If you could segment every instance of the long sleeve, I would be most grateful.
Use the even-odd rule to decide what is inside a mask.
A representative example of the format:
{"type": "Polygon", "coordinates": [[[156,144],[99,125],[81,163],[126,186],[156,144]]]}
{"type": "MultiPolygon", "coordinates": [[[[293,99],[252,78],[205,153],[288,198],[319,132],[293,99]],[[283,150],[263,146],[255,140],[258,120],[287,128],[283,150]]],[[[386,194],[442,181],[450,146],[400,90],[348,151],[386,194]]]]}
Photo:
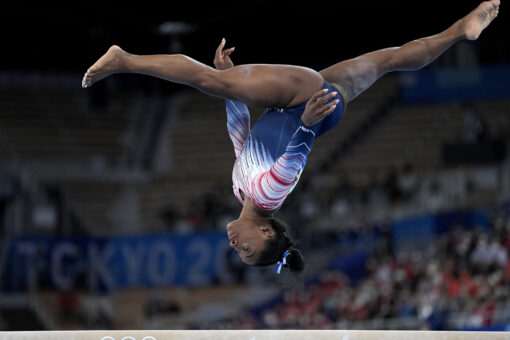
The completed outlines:
{"type": "Polygon", "coordinates": [[[250,114],[248,109],[246,105],[240,102],[230,100],[226,100],[227,122],[227,126],[228,132],[233,144],[235,151],[236,158],[239,156],[250,133],[250,114]]]}
{"type": "Polygon", "coordinates": [[[306,128],[302,122],[291,138],[283,154],[269,170],[257,176],[252,184],[257,197],[256,203],[262,208],[268,210],[272,210],[276,209],[281,205],[296,183],[306,163],[308,155],[312,148],[315,137],[315,133],[310,129],[306,128]]]}

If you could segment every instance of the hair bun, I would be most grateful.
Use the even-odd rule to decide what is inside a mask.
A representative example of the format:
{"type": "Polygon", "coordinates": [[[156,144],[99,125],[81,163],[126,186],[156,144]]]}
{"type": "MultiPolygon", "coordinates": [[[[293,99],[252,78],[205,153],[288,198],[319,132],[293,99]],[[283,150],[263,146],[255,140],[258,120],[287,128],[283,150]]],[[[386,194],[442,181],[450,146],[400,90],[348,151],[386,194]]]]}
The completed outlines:
{"type": "Polygon", "coordinates": [[[302,254],[299,249],[295,248],[291,248],[288,250],[288,254],[286,260],[286,261],[290,270],[294,272],[301,272],[304,270],[305,264],[302,254]]]}

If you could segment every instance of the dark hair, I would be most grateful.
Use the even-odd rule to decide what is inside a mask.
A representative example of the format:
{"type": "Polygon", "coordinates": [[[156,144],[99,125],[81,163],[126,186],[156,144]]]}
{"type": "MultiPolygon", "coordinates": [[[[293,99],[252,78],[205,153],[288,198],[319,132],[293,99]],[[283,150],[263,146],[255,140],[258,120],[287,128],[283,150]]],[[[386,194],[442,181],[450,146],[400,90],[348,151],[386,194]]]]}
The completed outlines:
{"type": "Polygon", "coordinates": [[[275,236],[267,240],[265,249],[261,253],[255,266],[266,266],[274,264],[282,260],[284,252],[288,250],[288,254],[286,260],[288,268],[293,272],[299,273],[304,270],[305,264],[303,257],[299,249],[293,246],[294,244],[289,237],[287,233],[287,225],[282,221],[273,217],[269,217],[267,220],[275,231],[275,236]]]}

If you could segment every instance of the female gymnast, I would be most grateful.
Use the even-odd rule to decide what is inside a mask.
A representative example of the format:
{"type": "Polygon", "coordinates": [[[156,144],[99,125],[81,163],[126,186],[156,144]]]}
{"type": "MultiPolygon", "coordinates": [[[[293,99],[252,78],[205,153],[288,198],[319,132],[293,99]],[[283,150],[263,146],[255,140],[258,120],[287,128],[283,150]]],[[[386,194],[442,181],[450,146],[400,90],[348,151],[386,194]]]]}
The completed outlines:
{"type": "Polygon", "coordinates": [[[234,194],[243,205],[239,218],[229,223],[227,229],[230,245],[236,249],[244,263],[251,265],[270,265],[278,262],[277,274],[284,265],[297,274],[304,269],[303,257],[288,236],[284,224],[273,216],[297,183],[315,139],[335,126],[340,120],[347,104],[368,88],[378,79],[389,72],[417,70],[431,63],[450,47],[460,40],[475,40],[498,14],[500,0],[484,1],[470,13],[439,34],[414,40],[399,47],[388,48],[367,53],[353,59],[343,61],[318,72],[308,68],[289,65],[254,64],[234,66],[230,58],[233,48],[224,50],[224,39],[216,51],[214,62],[216,70],[184,55],[134,55],[126,52],[117,46],[113,46],[95,63],[89,68],[82,80],[82,86],[87,87],[104,78],[116,73],[137,73],[156,77],[193,87],[207,94],[226,99],[228,131],[234,145],[236,157],[232,178],[234,194]],[[250,117],[246,105],[268,108],[250,130],[250,117]]]}

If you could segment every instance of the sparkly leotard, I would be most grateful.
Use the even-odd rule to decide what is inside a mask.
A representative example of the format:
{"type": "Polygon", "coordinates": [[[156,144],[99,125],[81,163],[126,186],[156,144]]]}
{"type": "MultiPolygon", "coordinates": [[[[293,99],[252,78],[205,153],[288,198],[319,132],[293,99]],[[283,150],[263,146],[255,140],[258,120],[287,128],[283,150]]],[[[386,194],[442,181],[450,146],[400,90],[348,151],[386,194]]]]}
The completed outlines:
{"type": "MultiPolygon", "coordinates": [[[[261,208],[265,210],[276,210],[281,206],[285,199],[292,191],[297,183],[306,163],[307,157],[312,148],[315,139],[335,126],[340,120],[343,114],[343,102],[338,94],[330,100],[340,99],[334,111],[323,120],[311,127],[306,127],[301,120],[301,116],[306,106],[306,102],[292,108],[280,109],[267,109],[250,131],[250,114],[246,105],[236,101],[226,100],[227,120],[227,126],[229,134],[234,146],[236,157],[232,177],[234,194],[240,202],[244,203],[243,194],[251,199],[261,208]]],[[[326,81],[323,88],[335,91],[326,81]]]]}

